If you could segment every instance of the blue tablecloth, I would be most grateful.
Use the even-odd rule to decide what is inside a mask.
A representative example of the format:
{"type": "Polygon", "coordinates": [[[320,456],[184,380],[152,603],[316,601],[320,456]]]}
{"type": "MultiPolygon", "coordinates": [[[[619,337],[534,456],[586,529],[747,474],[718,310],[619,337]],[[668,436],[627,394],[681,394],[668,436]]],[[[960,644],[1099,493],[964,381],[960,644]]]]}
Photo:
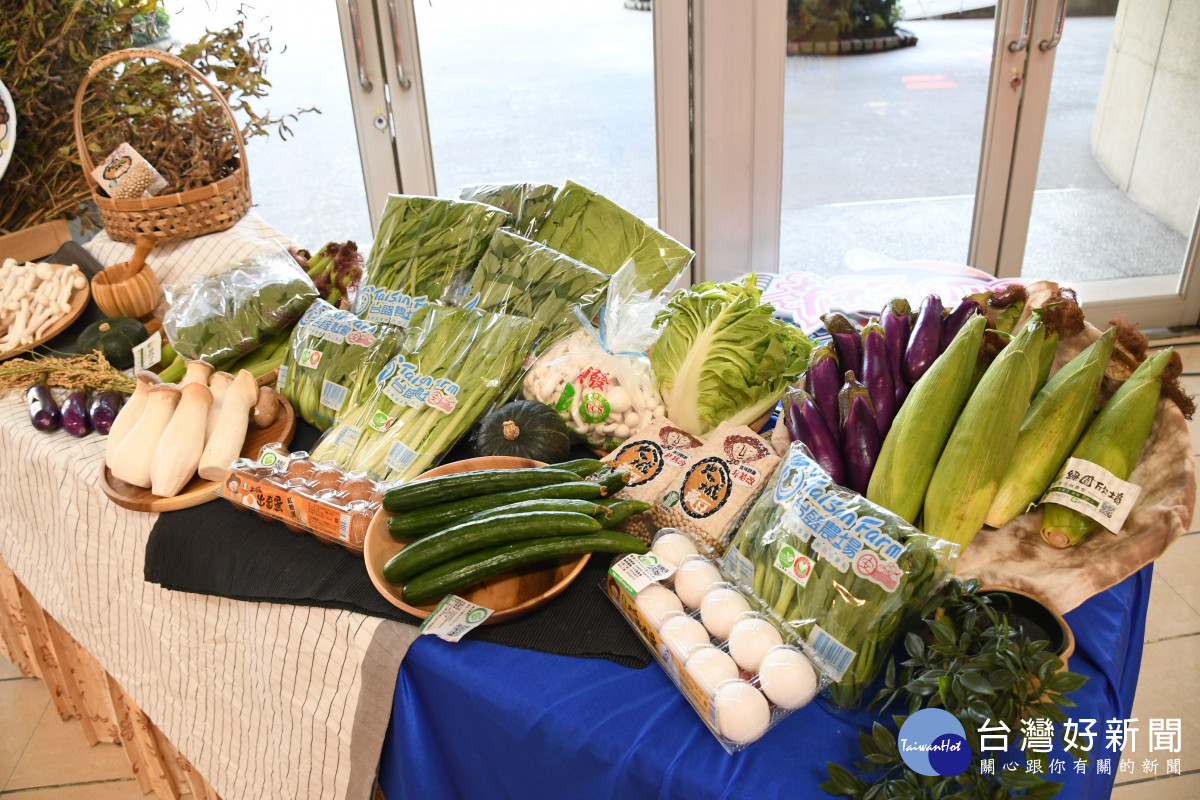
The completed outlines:
{"type": "MultiPolygon", "coordinates": [[[[857,732],[871,723],[864,712],[835,715],[815,703],[787,717],[758,742],[736,755],[726,754],[657,663],[638,671],[606,661],[568,658],[466,640],[453,645],[432,637],[420,637],[405,657],[398,679],[392,718],[381,757],[380,783],[388,800],[415,798],[681,798],[829,798],[816,787],[827,779],[827,759],[848,766],[859,757],[857,732]]],[[[1114,588],[1095,597],[1065,617],[1078,640],[1069,668],[1090,678],[1072,697],[1079,707],[1067,710],[1072,719],[1097,719],[1094,757],[1103,757],[1105,719],[1130,717],[1141,659],[1153,566],[1148,566],[1114,588]]],[[[1115,776],[1099,774],[1093,763],[1082,776],[1069,766],[1059,798],[1070,800],[1108,797],[1115,776]]],[[[1011,722],[1016,748],[1019,726],[1011,722]]]]}

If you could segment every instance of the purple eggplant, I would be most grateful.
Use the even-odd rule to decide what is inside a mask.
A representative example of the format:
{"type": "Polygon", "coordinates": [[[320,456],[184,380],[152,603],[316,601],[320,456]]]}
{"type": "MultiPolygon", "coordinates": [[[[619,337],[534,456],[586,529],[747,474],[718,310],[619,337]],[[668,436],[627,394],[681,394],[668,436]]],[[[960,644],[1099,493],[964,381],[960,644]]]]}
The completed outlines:
{"type": "Polygon", "coordinates": [[[821,318],[825,327],[832,336],[840,367],[842,371],[859,371],[861,360],[861,333],[859,328],[845,316],[839,313],[826,313],[821,318]]]}
{"type": "Polygon", "coordinates": [[[25,398],[33,426],[40,431],[47,432],[56,430],[60,423],[60,411],[48,387],[42,383],[36,383],[29,386],[25,392],[25,398]]]}
{"type": "Polygon", "coordinates": [[[909,339],[911,322],[910,318],[911,306],[905,298],[894,298],[884,307],[880,320],[886,339],[888,357],[892,371],[894,395],[894,408],[899,409],[907,396],[910,386],[904,374],[903,363],[905,350],[909,339]]]}
{"type": "Polygon", "coordinates": [[[107,435],[123,403],[122,394],[111,391],[103,391],[93,396],[88,408],[88,415],[94,429],[100,434],[107,435]]]}
{"type": "Polygon", "coordinates": [[[862,495],[866,494],[872,473],[880,451],[880,437],[869,399],[865,391],[853,394],[843,433],[842,453],[849,481],[848,487],[862,495]]]}
{"type": "Polygon", "coordinates": [[[87,410],[88,404],[88,396],[86,391],[73,390],[68,395],[61,408],[61,420],[64,430],[76,437],[82,437],[88,434],[92,428],[87,410]]]}
{"type": "Polygon", "coordinates": [[[793,440],[801,442],[807,446],[815,459],[837,484],[846,486],[846,476],[845,469],[837,441],[811,396],[806,393],[802,393],[788,405],[787,428],[793,440]]]}
{"type": "Polygon", "coordinates": [[[933,363],[940,351],[944,311],[939,295],[930,294],[925,300],[914,325],[905,351],[904,362],[905,376],[910,385],[915,384],[933,363]]]}
{"type": "Polygon", "coordinates": [[[973,316],[984,312],[983,308],[974,298],[966,297],[959,304],[943,321],[943,326],[939,353],[944,352],[964,324],[973,316]]]}
{"type": "Polygon", "coordinates": [[[896,412],[894,384],[890,361],[888,356],[886,335],[881,325],[874,321],[864,329],[862,341],[862,380],[869,393],[880,438],[886,436],[896,412]]]}
{"type": "Polygon", "coordinates": [[[840,443],[840,419],[838,403],[838,393],[842,386],[842,376],[837,359],[832,348],[827,345],[815,349],[811,354],[806,381],[807,389],[836,441],[840,443]]]}

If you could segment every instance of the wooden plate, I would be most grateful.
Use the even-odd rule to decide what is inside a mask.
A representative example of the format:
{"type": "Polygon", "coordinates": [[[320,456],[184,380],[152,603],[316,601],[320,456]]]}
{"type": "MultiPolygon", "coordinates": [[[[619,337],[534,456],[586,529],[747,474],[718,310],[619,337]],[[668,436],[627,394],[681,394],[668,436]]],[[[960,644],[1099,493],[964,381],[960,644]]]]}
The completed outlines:
{"type": "MultiPolygon", "coordinates": [[[[105,464],[101,472],[101,486],[107,496],[116,504],[130,510],[146,512],[162,512],[178,510],[197,506],[220,498],[215,492],[218,482],[202,479],[196,474],[184,487],[178,495],[166,498],[153,495],[150,490],[132,485],[115,478],[105,464]]],[[[274,442],[280,442],[286,446],[290,443],[295,432],[296,422],[294,411],[286,398],[280,396],[280,413],[274,424],[264,429],[258,429],[251,424],[241,453],[243,457],[256,458],[264,445],[274,442]]]]}
{"type": "MultiPolygon", "coordinates": [[[[495,612],[483,624],[494,624],[519,617],[543,605],[564,591],[580,573],[590,558],[590,553],[579,556],[569,556],[520,568],[489,579],[458,595],[470,602],[491,609],[495,612]]],[[[387,522],[392,514],[381,507],[370,522],[364,541],[364,558],[371,581],[386,600],[409,614],[424,619],[433,611],[438,603],[416,606],[405,603],[401,598],[402,585],[393,584],[383,577],[383,569],[388,560],[406,546],[389,534],[387,522]]],[[[483,457],[446,464],[423,473],[418,479],[473,470],[543,466],[543,462],[511,457],[483,457]]]]}
{"type": "Polygon", "coordinates": [[[45,335],[28,345],[10,350],[0,354],[0,360],[5,360],[21,353],[26,352],[49,341],[71,325],[83,312],[87,306],[90,298],[90,286],[86,285],[82,288],[77,290],[71,297],[70,310],[59,318],[47,331],[45,335]]]}

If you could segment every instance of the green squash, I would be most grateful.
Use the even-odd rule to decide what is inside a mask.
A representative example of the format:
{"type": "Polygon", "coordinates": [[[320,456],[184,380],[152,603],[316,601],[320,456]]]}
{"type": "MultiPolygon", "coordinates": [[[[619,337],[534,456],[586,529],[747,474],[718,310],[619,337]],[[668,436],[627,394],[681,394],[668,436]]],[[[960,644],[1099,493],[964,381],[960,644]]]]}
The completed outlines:
{"type": "Polygon", "coordinates": [[[521,400],[509,403],[491,412],[482,420],[476,439],[475,449],[478,456],[511,456],[551,463],[563,462],[569,458],[571,447],[571,433],[565,421],[550,407],[537,401],[521,400]]]}
{"type": "Polygon", "coordinates": [[[144,325],[136,320],[128,317],[113,317],[89,325],[80,335],[77,341],[77,350],[81,355],[99,351],[116,369],[128,369],[134,366],[133,348],[150,337],[144,325]]]}

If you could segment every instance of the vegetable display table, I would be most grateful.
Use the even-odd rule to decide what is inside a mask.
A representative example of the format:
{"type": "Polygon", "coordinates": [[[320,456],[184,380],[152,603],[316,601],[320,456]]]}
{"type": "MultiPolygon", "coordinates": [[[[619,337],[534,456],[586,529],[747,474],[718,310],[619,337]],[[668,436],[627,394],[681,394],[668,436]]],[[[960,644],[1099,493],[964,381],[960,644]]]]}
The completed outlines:
{"type": "MultiPolygon", "coordinates": [[[[607,661],[558,657],[465,640],[453,645],[425,635],[413,644],[401,667],[380,768],[380,785],[388,800],[435,797],[608,798],[829,798],[817,785],[827,780],[827,759],[848,767],[859,758],[857,731],[869,728],[871,716],[861,711],[836,716],[815,703],[789,716],[758,742],[738,754],[728,756],[658,665],[635,671],[607,661]]],[[[1068,710],[1070,719],[1096,719],[1102,732],[1105,719],[1130,717],[1141,660],[1152,573],[1151,565],[1065,615],[1077,638],[1069,667],[1090,680],[1071,697],[1079,706],[1068,710]]],[[[1073,759],[1061,755],[1067,765],[1059,798],[1079,799],[1106,797],[1111,792],[1114,774],[1101,775],[1093,763],[1083,775],[1076,774],[1073,759]]],[[[1019,745],[1020,721],[1010,720],[1012,749],[1019,745]]],[[[1093,755],[1104,747],[1098,736],[1093,755]]]]}

